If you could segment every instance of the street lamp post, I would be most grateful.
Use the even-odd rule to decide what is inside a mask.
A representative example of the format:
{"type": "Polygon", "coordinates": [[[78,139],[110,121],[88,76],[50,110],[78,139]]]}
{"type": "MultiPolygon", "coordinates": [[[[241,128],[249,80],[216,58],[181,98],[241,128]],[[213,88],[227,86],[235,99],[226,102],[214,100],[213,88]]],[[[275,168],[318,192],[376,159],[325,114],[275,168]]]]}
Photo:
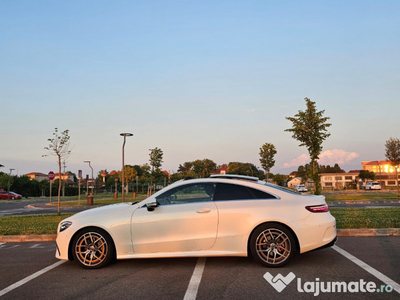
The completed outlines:
{"type": "Polygon", "coordinates": [[[124,202],[124,192],[125,187],[124,185],[125,181],[124,162],[124,149],[126,141],[126,137],[128,136],[129,137],[134,135],[131,133],[122,133],[119,135],[124,137],[124,140],[122,148],[122,202],[124,202]]]}
{"type": "Polygon", "coordinates": [[[88,163],[90,168],[91,168],[92,174],[92,179],[91,177],[92,183],[92,191],[91,195],[93,196],[94,192],[93,194],[94,185],[93,178],[94,180],[93,175],[93,169],[91,165],[91,161],[84,161],[84,163],[88,163]]]}

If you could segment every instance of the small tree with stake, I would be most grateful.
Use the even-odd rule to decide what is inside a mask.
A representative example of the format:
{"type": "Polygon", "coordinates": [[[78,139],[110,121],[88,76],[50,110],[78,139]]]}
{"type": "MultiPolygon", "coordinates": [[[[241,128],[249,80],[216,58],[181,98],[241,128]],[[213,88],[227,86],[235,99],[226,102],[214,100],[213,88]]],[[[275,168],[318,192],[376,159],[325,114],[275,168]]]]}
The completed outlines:
{"type": "Polygon", "coordinates": [[[398,174],[398,169],[400,165],[400,140],[397,138],[391,138],[385,142],[385,154],[386,158],[390,161],[395,170],[396,179],[398,192],[398,197],[400,197],[399,181],[398,174]]]}
{"type": "Polygon", "coordinates": [[[304,111],[300,111],[293,117],[286,117],[286,119],[292,122],[292,128],[284,130],[293,133],[292,137],[300,142],[300,146],[306,146],[311,160],[312,178],[315,184],[315,194],[321,194],[321,189],[320,178],[318,168],[318,162],[319,156],[322,151],[322,142],[331,135],[327,131],[327,128],[332,125],[326,122],[331,118],[327,117],[323,117],[324,110],[318,112],[316,109],[315,102],[313,102],[309,99],[305,98],[307,109],[304,111]]]}
{"type": "Polygon", "coordinates": [[[270,170],[275,164],[275,160],[274,157],[277,152],[275,147],[274,145],[269,143],[266,143],[261,146],[259,154],[260,156],[260,162],[263,169],[265,170],[266,174],[266,181],[268,182],[270,170]]]}
{"type": "MultiPolygon", "coordinates": [[[[60,205],[61,185],[62,187],[61,180],[61,167],[62,161],[66,161],[66,160],[71,153],[69,139],[70,141],[69,130],[65,130],[60,133],[56,127],[53,134],[53,138],[48,139],[49,146],[43,148],[49,152],[49,155],[53,155],[57,157],[60,177],[58,189],[58,215],[60,215],[60,205]]],[[[48,156],[47,154],[42,156],[48,156]]]]}

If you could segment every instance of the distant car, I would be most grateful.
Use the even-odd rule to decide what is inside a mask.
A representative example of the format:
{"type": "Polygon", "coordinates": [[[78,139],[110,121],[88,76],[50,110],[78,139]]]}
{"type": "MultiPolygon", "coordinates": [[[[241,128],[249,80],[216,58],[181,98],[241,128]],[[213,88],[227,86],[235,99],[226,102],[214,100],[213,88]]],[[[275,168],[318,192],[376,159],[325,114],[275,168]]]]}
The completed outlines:
{"type": "Polygon", "coordinates": [[[5,200],[13,199],[11,200],[17,199],[21,199],[22,197],[21,195],[14,192],[9,191],[11,192],[8,193],[7,191],[0,191],[0,199],[7,199],[5,200]]]}
{"type": "Polygon", "coordinates": [[[98,268],[104,266],[114,259],[145,258],[228,256],[247,256],[251,253],[258,262],[268,267],[280,267],[286,264],[295,252],[303,253],[320,248],[332,246],[336,239],[336,221],[330,213],[324,196],[300,195],[290,190],[260,181],[256,178],[237,175],[214,175],[209,178],[187,179],[176,182],[138,203],[130,203],[126,202],[87,210],[76,214],[60,222],[56,242],[56,258],[66,260],[74,260],[84,268],[98,268]]]}
{"type": "Polygon", "coordinates": [[[381,190],[381,185],[377,182],[367,182],[365,186],[365,190],[381,190]]]}
{"type": "Polygon", "coordinates": [[[294,190],[297,192],[301,193],[302,192],[307,192],[308,190],[306,186],[304,185],[297,185],[294,190]]]}

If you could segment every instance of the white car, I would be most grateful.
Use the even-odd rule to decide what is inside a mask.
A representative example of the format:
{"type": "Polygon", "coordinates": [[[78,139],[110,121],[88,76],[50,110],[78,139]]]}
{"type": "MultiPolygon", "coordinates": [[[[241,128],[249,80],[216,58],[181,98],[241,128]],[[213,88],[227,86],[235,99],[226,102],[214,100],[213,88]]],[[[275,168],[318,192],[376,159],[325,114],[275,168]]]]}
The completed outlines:
{"type": "Polygon", "coordinates": [[[381,190],[381,185],[377,182],[367,182],[365,186],[365,189],[368,190],[381,190]]]}
{"type": "Polygon", "coordinates": [[[219,175],[208,178],[180,180],[138,203],[122,203],[95,208],[78,213],[60,222],[56,242],[56,258],[64,260],[74,260],[86,268],[98,268],[104,266],[114,259],[182,257],[242,256],[247,256],[251,253],[255,260],[266,266],[277,267],[285,265],[297,250],[301,253],[334,245],[336,238],[336,222],[330,212],[323,196],[300,195],[287,189],[258,180],[258,178],[234,175],[219,175]]]}
{"type": "Polygon", "coordinates": [[[297,185],[294,190],[295,190],[295,191],[300,193],[301,192],[307,192],[308,190],[306,186],[304,185],[297,185]]]}

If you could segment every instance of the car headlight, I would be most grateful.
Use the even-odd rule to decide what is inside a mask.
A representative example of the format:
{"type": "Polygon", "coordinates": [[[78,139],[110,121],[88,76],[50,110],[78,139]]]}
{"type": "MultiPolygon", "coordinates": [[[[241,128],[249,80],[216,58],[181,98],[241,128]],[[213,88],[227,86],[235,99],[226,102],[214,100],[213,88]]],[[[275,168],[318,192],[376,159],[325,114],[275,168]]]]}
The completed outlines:
{"type": "Polygon", "coordinates": [[[68,221],[64,221],[60,223],[60,227],[59,232],[61,232],[65,230],[71,226],[72,222],[68,221]]]}

